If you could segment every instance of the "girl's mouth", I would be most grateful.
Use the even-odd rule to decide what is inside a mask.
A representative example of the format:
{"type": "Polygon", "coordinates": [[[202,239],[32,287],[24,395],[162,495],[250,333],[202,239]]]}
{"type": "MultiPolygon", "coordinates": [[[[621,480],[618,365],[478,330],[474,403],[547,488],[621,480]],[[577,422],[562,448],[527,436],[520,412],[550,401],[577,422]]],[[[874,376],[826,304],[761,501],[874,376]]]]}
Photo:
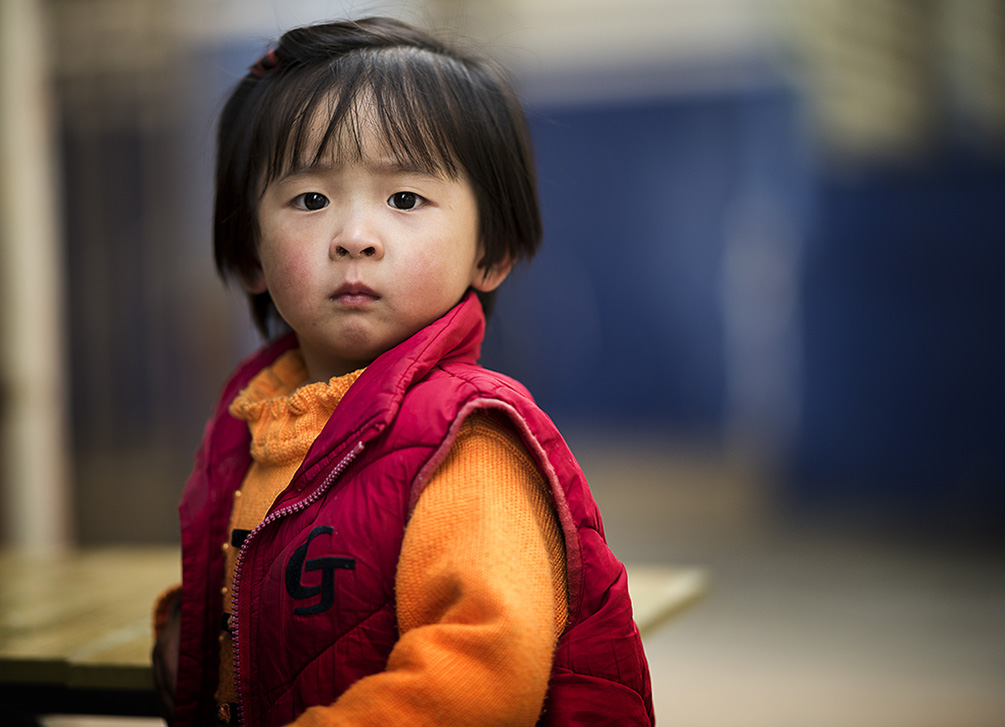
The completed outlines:
{"type": "Polygon", "coordinates": [[[354,283],[347,283],[342,285],[330,296],[333,301],[347,307],[363,307],[379,299],[381,297],[370,288],[362,284],[354,283]]]}

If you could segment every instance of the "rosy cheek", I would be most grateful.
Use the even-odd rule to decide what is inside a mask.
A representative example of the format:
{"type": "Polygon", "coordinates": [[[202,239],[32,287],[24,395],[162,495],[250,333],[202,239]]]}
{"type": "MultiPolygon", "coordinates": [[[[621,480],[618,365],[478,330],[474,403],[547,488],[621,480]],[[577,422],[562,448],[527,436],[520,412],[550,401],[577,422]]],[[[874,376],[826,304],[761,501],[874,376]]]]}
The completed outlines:
{"type": "Polygon", "coordinates": [[[309,274],[312,268],[312,262],[307,254],[302,250],[298,250],[294,249],[285,253],[280,259],[278,268],[282,274],[293,281],[300,279],[309,274]]]}
{"type": "Polygon", "coordinates": [[[286,297],[286,292],[305,282],[311,267],[310,262],[306,254],[295,246],[288,246],[280,244],[263,245],[260,253],[260,257],[270,291],[274,299],[286,297]]]}
{"type": "Polygon", "coordinates": [[[412,250],[407,259],[407,263],[402,266],[402,274],[410,281],[415,281],[428,280],[436,271],[436,267],[438,259],[435,253],[424,250],[412,250]]]}

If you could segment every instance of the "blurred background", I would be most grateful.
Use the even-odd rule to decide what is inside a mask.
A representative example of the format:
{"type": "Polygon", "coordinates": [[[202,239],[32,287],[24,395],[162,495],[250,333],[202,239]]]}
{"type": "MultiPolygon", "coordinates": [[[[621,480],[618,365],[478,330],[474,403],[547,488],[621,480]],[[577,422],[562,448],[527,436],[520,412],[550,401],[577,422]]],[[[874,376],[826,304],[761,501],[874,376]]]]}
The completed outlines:
{"type": "Polygon", "coordinates": [[[41,551],[76,544],[177,542],[176,504],[207,416],[228,370],[257,344],[241,294],[224,289],[213,273],[210,245],[214,124],[226,92],[283,29],[321,19],[388,13],[482,46],[509,68],[526,102],[536,146],[546,237],[538,259],[503,286],[482,362],[523,380],[567,435],[592,484],[614,548],[627,561],[707,566],[714,586],[707,599],[648,642],[659,722],[686,725],[1005,725],[1005,563],[1001,523],[1005,508],[1005,344],[1005,2],[998,0],[445,0],[387,2],[291,0],[0,0],[0,540],[41,551]]]}

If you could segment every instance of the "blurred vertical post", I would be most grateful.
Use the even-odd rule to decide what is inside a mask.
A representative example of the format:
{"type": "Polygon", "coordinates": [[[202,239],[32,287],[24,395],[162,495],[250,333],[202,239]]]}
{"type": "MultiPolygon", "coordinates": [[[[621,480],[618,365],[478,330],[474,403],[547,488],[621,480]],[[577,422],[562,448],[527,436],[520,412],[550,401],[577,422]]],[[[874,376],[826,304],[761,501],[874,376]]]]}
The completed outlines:
{"type": "Polygon", "coordinates": [[[57,550],[70,540],[69,511],[66,366],[62,320],[62,254],[57,225],[62,213],[55,171],[50,67],[51,53],[47,52],[45,4],[42,0],[3,0],[0,4],[0,490],[1,534],[5,544],[36,551],[57,550]]]}

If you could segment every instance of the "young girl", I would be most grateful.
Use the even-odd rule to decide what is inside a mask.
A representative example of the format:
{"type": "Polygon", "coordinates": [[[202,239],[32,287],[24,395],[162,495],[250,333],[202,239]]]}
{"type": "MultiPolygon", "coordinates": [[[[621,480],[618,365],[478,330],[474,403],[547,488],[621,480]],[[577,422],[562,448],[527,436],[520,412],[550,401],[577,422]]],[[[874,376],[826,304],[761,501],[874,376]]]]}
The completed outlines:
{"type": "Polygon", "coordinates": [[[483,310],[516,261],[533,255],[541,235],[531,150],[525,120],[512,88],[491,62],[446,47],[417,29],[385,18],[305,27],[288,32],[239,84],[222,113],[219,136],[214,254],[221,274],[235,277],[248,292],[256,322],[265,334],[278,322],[290,331],[245,361],[226,385],[181,501],[183,585],[161,601],[156,664],[178,725],[592,725],[648,725],[653,721],[648,670],[629,602],[625,571],[606,546],[600,517],[582,474],[561,436],[519,382],[476,365],[484,328],[483,310]]]}

